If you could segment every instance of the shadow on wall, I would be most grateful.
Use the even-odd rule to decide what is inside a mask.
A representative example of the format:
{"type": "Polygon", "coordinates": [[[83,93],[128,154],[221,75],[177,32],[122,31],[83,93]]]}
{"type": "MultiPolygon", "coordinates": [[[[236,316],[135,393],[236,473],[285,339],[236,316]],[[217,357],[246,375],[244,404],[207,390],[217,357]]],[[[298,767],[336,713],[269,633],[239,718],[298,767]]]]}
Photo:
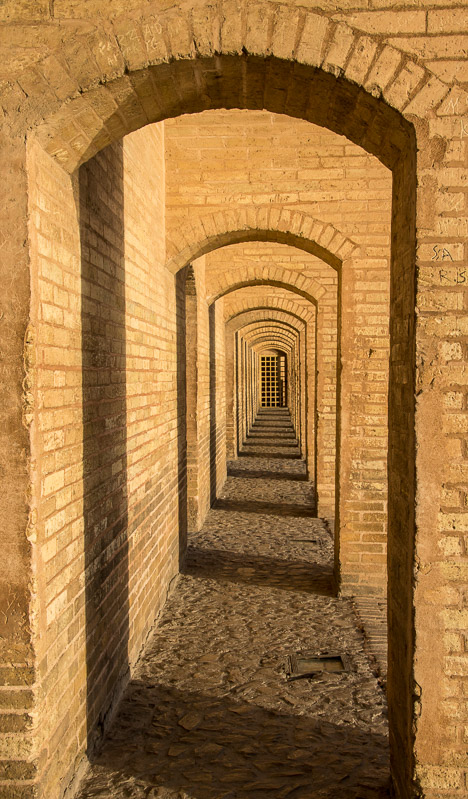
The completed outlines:
{"type": "Polygon", "coordinates": [[[217,494],[217,428],[216,405],[217,400],[216,391],[216,304],[212,303],[209,307],[209,390],[210,412],[210,506],[215,502],[217,494]]]}
{"type": "Polygon", "coordinates": [[[79,174],[80,230],[81,237],[83,453],[83,515],[84,519],[87,698],[87,750],[90,755],[101,739],[114,704],[128,676],[129,598],[127,460],[126,355],[126,328],[123,156],[123,143],[118,141],[81,167],[79,174]]]}
{"type": "MultiPolygon", "coordinates": [[[[127,462],[127,375],[125,245],[124,150],[122,141],[105,148],[79,170],[79,197],[81,252],[81,285],[83,440],[83,499],[85,570],[87,753],[91,756],[103,737],[115,707],[129,678],[129,644],[130,634],[129,611],[129,554],[131,537],[136,529],[143,529],[154,506],[144,498],[129,505],[127,462]]],[[[187,543],[187,505],[185,292],[184,275],[176,279],[177,325],[176,342],[177,350],[178,480],[180,533],[179,560],[183,561],[187,543]]],[[[133,553],[136,559],[138,545],[135,541],[133,553]]]]}

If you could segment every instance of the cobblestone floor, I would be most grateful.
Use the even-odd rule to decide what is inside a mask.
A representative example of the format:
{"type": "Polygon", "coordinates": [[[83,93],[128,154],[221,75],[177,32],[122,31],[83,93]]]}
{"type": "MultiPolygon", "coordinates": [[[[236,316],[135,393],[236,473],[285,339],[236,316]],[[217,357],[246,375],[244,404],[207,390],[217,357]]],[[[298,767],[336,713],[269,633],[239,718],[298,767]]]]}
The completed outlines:
{"type": "Polygon", "coordinates": [[[278,450],[265,446],[265,418],[256,428],[248,454],[230,464],[228,481],[201,531],[191,537],[186,566],[168,600],[161,619],[139,663],[102,750],[82,788],[80,799],[238,799],[373,799],[388,797],[388,747],[385,697],[370,668],[351,602],[332,596],[332,539],[324,523],[313,515],[311,486],[305,479],[305,463],[299,458],[277,458],[278,450]],[[347,653],[353,670],[287,682],[285,674],[288,654],[317,653],[347,653]]]}

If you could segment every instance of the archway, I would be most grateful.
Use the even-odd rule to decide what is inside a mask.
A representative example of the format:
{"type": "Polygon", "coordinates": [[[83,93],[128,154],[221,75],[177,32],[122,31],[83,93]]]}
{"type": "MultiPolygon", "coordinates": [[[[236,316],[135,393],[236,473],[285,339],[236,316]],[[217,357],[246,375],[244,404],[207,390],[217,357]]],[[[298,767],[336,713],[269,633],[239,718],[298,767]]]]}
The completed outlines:
{"type": "MultiPolygon", "coordinates": [[[[149,109],[143,116],[137,110],[132,119],[123,120],[126,101],[136,93],[132,80],[126,77],[108,93],[100,86],[93,95],[98,109],[100,97],[112,98],[106,117],[107,130],[93,110],[94,132],[79,140],[80,128],[75,126],[75,118],[87,127],[92,128],[83,115],[90,97],[72,101],[64,111],[68,121],[73,120],[70,135],[58,118],[39,132],[39,139],[71,169],[108,143],[109,129],[115,139],[150,121],[177,113],[198,110],[207,100],[210,107],[237,104],[244,107],[263,104],[276,110],[313,119],[340,131],[377,154],[395,171],[395,213],[393,289],[394,298],[392,332],[393,339],[391,443],[392,537],[392,578],[397,586],[405,586],[406,594],[396,602],[391,612],[394,622],[392,636],[393,653],[400,667],[391,676],[392,733],[396,752],[400,741],[407,755],[405,765],[394,773],[403,792],[411,779],[411,720],[413,716],[411,687],[412,651],[412,602],[410,573],[413,561],[413,542],[406,532],[413,529],[414,461],[413,417],[414,315],[413,279],[414,199],[414,148],[412,132],[399,114],[344,78],[337,79],[321,69],[295,70],[288,61],[274,58],[292,58],[294,42],[289,48],[278,38],[272,47],[273,57],[269,59],[228,55],[198,60],[194,68],[204,89],[198,95],[190,61],[182,60],[147,69],[137,76],[139,99],[147,98],[149,109]],[[154,87],[150,70],[164,76],[180,85],[177,103],[163,109],[151,109],[154,87]],[[309,95],[300,106],[294,104],[305,94],[293,89],[310,78],[313,107],[308,108],[309,95]],[[258,91],[254,82],[259,74],[271,89],[266,93],[258,91]],[[405,642],[399,642],[396,628],[408,630],[405,642]],[[404,709],[398,707],[397,696],[406,698],[404,709]],[[248,87],[243,99],[238,92],[240,86],[248,87]]],[[[323,15],[301,16],[301,31],[296,27],[297,19],[293,14],[291,29],[298,32],[298,60],[303,63],[316,53],[317,31],[323,31],[323,42],[329,23],[323,15]]],[[[244,47],[254,53],[252,27],[244,43],[240,28],[235,25],[229,30],[221,26],[220,49],[236,53],[244,47]]],[[[399,56],[394,71],[382,88],[390,97],[390,85],[404,67],[399,56]]],[[[415,88],[400,104],[416,111],[415,88]]],[[[189,42],[177,49],[178,54],[191,55],[193,45],[189,42]]],[[[204,39],[205,53],[217,48],[204,39]]],[[[157,57],[169,57],[162,43],[157,57]]],[[[169,19],[169,36],[176,36],[169,19]]],[[[133,64],[138,63],[138,50],[136,46],[133,64]]],[[[142,46],[141,51],[147,63],[147,51],[142,46]]],[[[379,72],[376,67],[374,78],[378,80],[379,72]]]]}
{"type": "MultiPolygon", "coordinates": [[[[336,357],[336,350],[332,351],[332,357],[327,364],[324,355],[325,347],[321,347],[320,358],[321,377],[317,380],[316,366],[318,349],[317,341],[324,338],[322,309],[315,297],[296,284],[305,285],[305,281],[292,274],[286,275],[291,283],[285,283],[267,274],[263,267],[263,278],[253,276],[249,280],[247,273],[243,281],[226,286],[210,299],[215,302],[222,297],[242,294],[243,289],[254,286],[260,286],[266,290],[272,287],[279,288],[292,302],[295,297],[306,300],[305,307],[300,309],[310,322],[305,328],[300,347],[301,358],[300,379],[304,388],[304,401],[300,410],[303,415],[298,425],[302,447],[306,457],[308,474],[314,476],[319,499],[318,504],[320,516],[334,516],[334,506],[329,502],[330,488],[334,500],[335,480],[335,472],[334,468],[336,420],[334,413],[325,419],[318,434],[316,421],[318,407],[322,413],[324,402],[324,388],[327,378],[336,383],[336,372],[334,368],[336,357]],[[307,312],[309,303],[311,311],[307,312]]],[[[242,413],[237,424],[237,447],[241,446],[246,430],[238,427],[245,424],[242,413]]],[[[227,363],[233,362],[232,353],[227,349],[227,363]]],[[[324,297],[325,293],[324,289],[318,286],[320,297],[324,297]]],[[[233,373],[228,375],[228,383],[233,381],[233,373]]],[[[239,412],[240,406],[239,402],[236,408],[239,412]]],[[[294,423],[299,422],[294,415],[294,423]]],[[[278,279],[278,270],[274,273],[278,279]]],[[[296,413],[300,412],[297,406],[296,413]]]]}
{"type": "MultiPolygon", "coordinates": [[[[238,403],[241,407],[242,417],[246,417],[242,429],[238,435],[242,451],[248,438],[260,407],[265,405],[261,383],[263,384],[262,368],[258,361],[261,350],[275,350],[277,356],[280,349],[287,362],[287,369],[284,377],[292,391],[292,398],[284,396],[282,403],[290,410],[294,428],[301,443],[301,453],[307,464],[307,439],[305,449],[301,438],[301,431],[296,427],[301,414],[296,413],[295,401],[299,398],[300,403],[301,396],[296,383],[296,369],[298,357],[300,335],[297,330],[283,322],[273,321],[268,324],[264,321],[248,322],[238,329],[238,334],[241,343],[245,342],[247,349],[246,362],[243,370],[245,386],[242,393],[237,385],[238,403]],[[255,390],[255,401],[252,403],[252,394],[255,390]]],[[[243,349],[242,345],[239,349],[242,360],[243,349]]],[[[268,354],[274,355],[272,351],[268,354]]]]}
{"type": "MultiPolygon", "coordinates": [[[[249,323],[274,322],[278,320],[286,327],[296,332],[299,336],[299,362],[298,375],[300,388],[301,380],[304,387],[304,396],[306,396],[305,386],[306,376],[306,350],[307,326],[311,325],[314,329],[316,322],[315,313],[306,313],[302,309],[302,315],[295,313],[296,306],[291,300],[283,304],[281,308],[276,308],[272,306],[252,304],[238,299],[238,304],[233,307],[225,317],[226,321],[226,373],[227,395],[226,418],[227,453],[230,458],[235,457],[237,444],[237,433],[235,429],[235,398],[236,392],[234,362],[234,348],[229,334],[230,328],[235,331],[249,323]],[[303,374],[301,366],[305,369],[303,374]]],[[[307,451],[305,432],[306,428],[306,402],[301,403],[298,395],[294,415],[300,438],[303,453],[307,451]]],[[[314,464],[314,479],[316,479],[317,468],[316,459],[316,429],[314,430],[313,444],[315,453],[314,464]]],[[[316,390],[311,400],[315,417],[316,414],[316,390]]],[[[229,298],[233,299],[234,293],[229,298]]]]}

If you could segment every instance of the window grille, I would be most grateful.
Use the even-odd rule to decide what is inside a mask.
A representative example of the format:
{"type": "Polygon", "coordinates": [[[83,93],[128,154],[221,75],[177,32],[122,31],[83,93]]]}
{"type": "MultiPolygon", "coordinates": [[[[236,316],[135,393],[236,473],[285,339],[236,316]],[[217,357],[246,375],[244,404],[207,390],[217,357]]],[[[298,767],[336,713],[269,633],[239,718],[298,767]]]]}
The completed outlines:
{"type": "Polygon", "coordinates": [[[261,403],[262,407],[284,407],[286,404],[286,358],[283,356],[261,356],[261,403]]]}

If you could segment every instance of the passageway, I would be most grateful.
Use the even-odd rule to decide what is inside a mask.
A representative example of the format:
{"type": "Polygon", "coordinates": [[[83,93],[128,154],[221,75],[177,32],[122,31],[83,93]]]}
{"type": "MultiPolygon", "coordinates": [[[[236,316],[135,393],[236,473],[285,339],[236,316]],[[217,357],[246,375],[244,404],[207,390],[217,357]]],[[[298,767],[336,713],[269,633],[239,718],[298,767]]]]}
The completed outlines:
{"type": "Polygon", "coordinates": [[[155,630],[135,670],[115,720],[80,794],[80,799],[168,798],[203,799],[246,797],[336,798],[371,799],[386,797],[389,772],[385,699],[367,659],[351,601],[332,595],[333,541],[325,523],[314,515],[312,490],[287,408],[261,408],[238,459],[229,463],[228,479],[201,531],[190,536],[186,565],[173,588],[155,630]],[[299,653],[348,655],[350,670],[290,681],[286,679],[288,656],[299,653]]]}
{"type": "Polygon", "coordinates": [[[273,0],[112,0],[4,0],[0,5],[2,36],[0,207],[2,301],[0,496],[2,567],[0,571],[0,797],[20,799],[73,799],[90,762],[93,770],[84,794],[105,797],[340,797],[369,799],[385,792],[387,774],[384,700],[372,672],[387,662],[386,607],[388,603],[388,707],[392,794],[399,799],[465,799],[468,790],[467,737],[468,411],[468,321],[466,172],[468,131],[467,0],[422,0],[417,3],[273,0]],[[300,650],[314,654],[325,648],[349,656],[352,671],[287,683],[283,663],[300,650]],[[273,391],[271,367],[263,385],[271,406],[289,405],[294,431],[280,413],[260,413],[262,358],[285,358],[281,390],[273,391]]]}

